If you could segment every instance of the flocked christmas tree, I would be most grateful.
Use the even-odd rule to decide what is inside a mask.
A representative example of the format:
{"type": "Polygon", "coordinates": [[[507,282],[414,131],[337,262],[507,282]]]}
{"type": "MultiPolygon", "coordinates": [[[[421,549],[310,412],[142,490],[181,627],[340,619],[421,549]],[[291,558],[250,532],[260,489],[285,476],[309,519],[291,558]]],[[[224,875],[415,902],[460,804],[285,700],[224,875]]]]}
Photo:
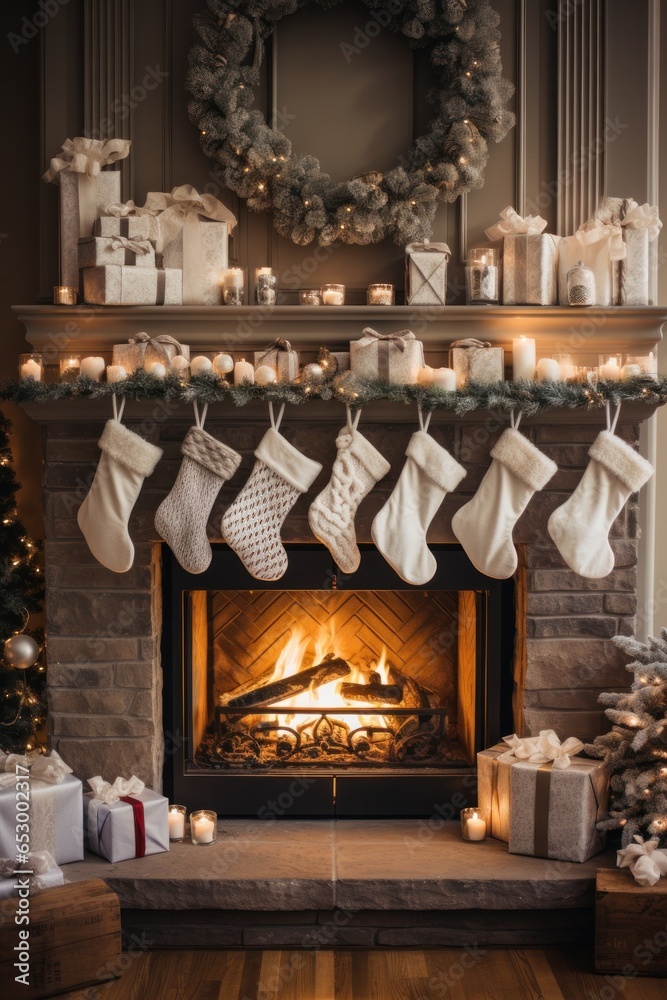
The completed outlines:
{"type": "Polygon", "coordinates": [[[9,441],[10,423],[0,411],[0,656],[0,748],[6,752],[21,752],[43,746],[43,729],[46,711],[46,696],[45,669],[40,649],[42,634],[28,625],[30,615],[41,612],[43,593],[41,553],[38,545],[29,538],[16,510],[16,496],[19,486],[15,478],[9,441]]]}
{"type": "Polygon", "coordinates": [[[636,834],[659,840],[661,846],[667,845],[667,628],[662,628],[660,638],[649,637],[646,645],[630,637],[616,636],[613,642],[634,660],[626,667],[634,676],[631,691],[621,693],[606,693],[600,696],[600,702],[606,706],[605,715],[613,724],[612,731],[596,738],[594,743],[585,747],[588,754],[606,760],[611,769],[611,795],[608,819],[599,824],[601,829],[622,829],[623,847],[627,846],[636,834]]]}

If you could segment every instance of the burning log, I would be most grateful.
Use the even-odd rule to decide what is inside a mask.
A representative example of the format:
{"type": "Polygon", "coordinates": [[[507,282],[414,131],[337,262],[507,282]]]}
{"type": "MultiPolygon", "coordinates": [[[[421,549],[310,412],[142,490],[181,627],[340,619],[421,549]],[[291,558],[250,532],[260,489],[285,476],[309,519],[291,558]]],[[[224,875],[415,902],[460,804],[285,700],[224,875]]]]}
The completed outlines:
{"type": "Polygon", "coordinates": [[[305,669],[291,676],[267,683],[243,694],[231,698],[228,702],[229,708],[250,708],[277,704],[311,689],[319,687],[350,674],[352,670],[346,660],[329,653],[321,663],[305,669]]]}
{"type": "Polygon", "coordinates": [[[403,697],[403,689],[398,685],[384,684],[378,681],[372,681],[368,684],[352,683],[342,683],[339,690],[342,697],[349,700],[359,701],[372,704],[385,704],[399,705],[403,697]]]}
{"type": "Polygon", "coordinates": [[[426,688],[413,679],[404,674],[396,668],[392,666],[390,669],[390,674],[395,684],[401,686],[402,690],[402,707],[411,708],[432,708],[430,695],[426,688]]]}

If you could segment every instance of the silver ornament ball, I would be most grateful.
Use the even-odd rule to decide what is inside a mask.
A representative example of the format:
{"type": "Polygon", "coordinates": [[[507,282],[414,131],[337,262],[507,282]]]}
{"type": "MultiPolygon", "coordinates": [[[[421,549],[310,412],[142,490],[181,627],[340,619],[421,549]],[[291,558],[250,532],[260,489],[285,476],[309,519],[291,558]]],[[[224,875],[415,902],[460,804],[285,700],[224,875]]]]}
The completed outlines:
{"type": "Polygon", "coordinates": [[[307,382],[316,383],[322,382],[324,378],[324,372],[320,364],[314,363],[310,363],[305,365],[302,371],[302,380],[307,382]]]}
{"type": "Polygon", "coordinates": [[[11,637],[4,642],[4,660],[6,664],[16,669],[26,669],[35,664],[39,657],[39,646],[33,638],[24,634],[19,634],[11,637]]]}

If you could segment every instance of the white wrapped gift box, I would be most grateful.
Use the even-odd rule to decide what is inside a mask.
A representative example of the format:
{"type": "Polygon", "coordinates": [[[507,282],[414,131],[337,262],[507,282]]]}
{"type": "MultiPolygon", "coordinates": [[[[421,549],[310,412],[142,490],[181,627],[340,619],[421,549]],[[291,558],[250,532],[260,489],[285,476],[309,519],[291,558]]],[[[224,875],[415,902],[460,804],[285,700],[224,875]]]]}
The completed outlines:
{"type": "Polygon", "coordinates": [[[182,273],[179,269],[146,267],[138,267],[131,265],[106,265],[102,266],[86,267],[83,272],[84,301],[90,304],[103,305],[182,305],[182,273]]]}
{"type": "Polygon", "coordinates": [[[118,778],[112,786],[98,778],[90,779],[89,784],[97,790],[83,795],[84,822],[86,831],[86,847],[95,853],[113,863],[163,852],[169,849],[168,798],[148,789],[135,777],[126,781],[118,778]]]}
{"type": "Polygon", "coordinates": [[[401,384],[416,384],[419,369],[424,367],[424,355],[422,342],[416,340],[413,331],[405,330],[395,334],[381,334],[371,328],[364,328],[362,339],[350,343],[350,367],[353,374],[360,377],[378,379],[401,384]]]}
{"type": "Polygon", "coordinates": [[[156,267],[155,248],[149,240],[134,240],[124,236],[104,237],[93,237],[82,238],[79,242],[79,264],[81,268],[109,265],[133,265],[141,267],[156,267]]]}

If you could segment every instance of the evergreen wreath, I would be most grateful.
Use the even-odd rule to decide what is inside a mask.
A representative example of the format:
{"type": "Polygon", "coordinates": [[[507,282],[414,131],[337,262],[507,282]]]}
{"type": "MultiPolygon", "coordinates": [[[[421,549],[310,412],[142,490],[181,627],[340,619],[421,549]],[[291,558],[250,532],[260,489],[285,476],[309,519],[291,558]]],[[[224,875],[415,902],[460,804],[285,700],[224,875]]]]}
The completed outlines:
{"type": "MultiPolygon", "coordinates": [[[[217,163],[223,184],[246,200],[249,208],[259,212],[273,210],[276,231],[298,245],[343,243],[367,245],[391,236],[400,245],[430,237],[438,199],[451,203],[460,195],[483,185],[489,142],[500,142],[514,125],[515,117],[506,107],[515,87],[501,76],[499,16],[487,0],[363,0],[369,10],[381,12],[389,30],[404,35],[413,48],[427,49],[438,86],[427,96],[437,111],[426,133],[417,139],[405,162],[384,174],[376,170],[341,183],[333,182],[313,156],[293,157],[290,142],[284,134],[271,128],[260,111],[252,108],[265,42],[280,19],[307,5],[312,0],[208,0],[207,8],[194,19],[196,41],[190,53],[187,86],[193,98],[189,104],[189,116],[200,132],[202,150],[217,163]]],[[[326,9],[340,0],[313,0],[326,9]]]]}

